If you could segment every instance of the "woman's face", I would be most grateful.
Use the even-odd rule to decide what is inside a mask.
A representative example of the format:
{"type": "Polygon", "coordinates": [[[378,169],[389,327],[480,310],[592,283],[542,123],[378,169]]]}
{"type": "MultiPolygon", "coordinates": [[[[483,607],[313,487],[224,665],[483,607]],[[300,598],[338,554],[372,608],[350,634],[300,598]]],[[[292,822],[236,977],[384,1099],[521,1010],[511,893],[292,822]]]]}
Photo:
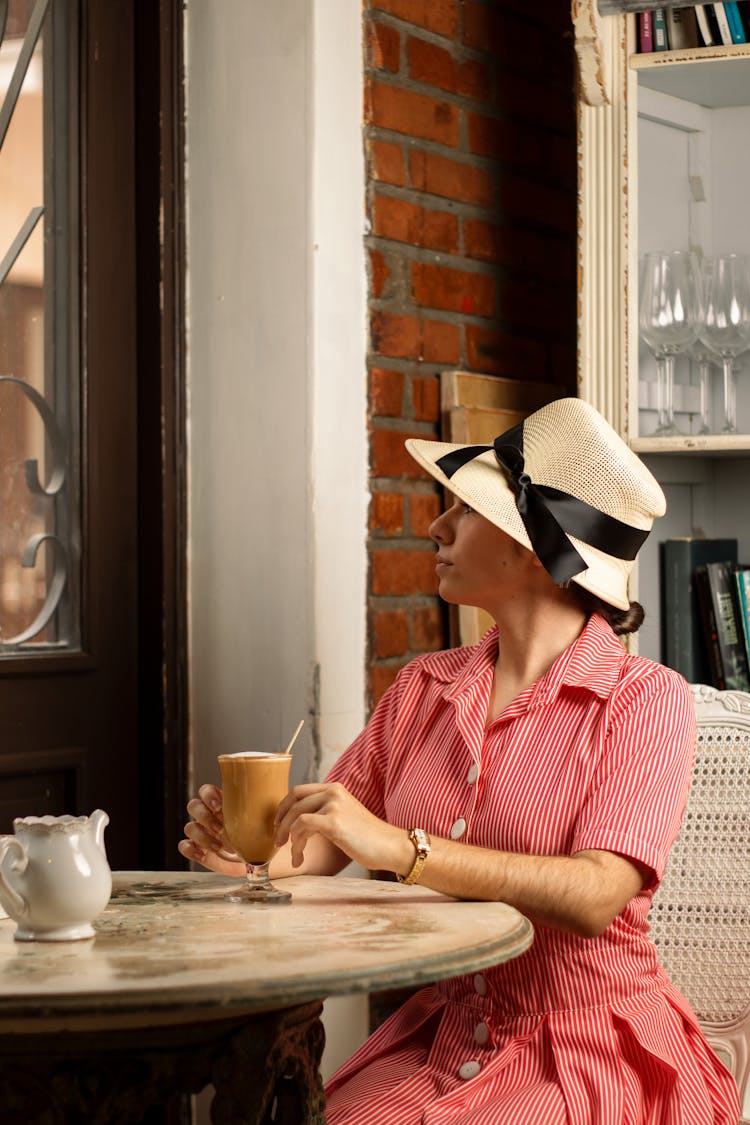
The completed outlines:
{"type": "Polygon", "coordinates": [[[536,562],[535,555],[459,499],[430,525],[429,534],[438,546],[436,567],[439,583],[439,593],[447,602],[483,608],[495,616],[495,609],[527,590],[536,562]]]}

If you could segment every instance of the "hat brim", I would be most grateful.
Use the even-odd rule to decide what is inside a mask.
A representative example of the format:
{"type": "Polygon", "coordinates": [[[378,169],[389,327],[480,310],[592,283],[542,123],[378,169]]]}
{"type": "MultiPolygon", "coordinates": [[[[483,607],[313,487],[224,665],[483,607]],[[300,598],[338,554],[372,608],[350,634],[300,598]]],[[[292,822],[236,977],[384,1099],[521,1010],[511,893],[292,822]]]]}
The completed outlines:
{"type": "MultiPolygon", "coordinates": [[[[410,438],[406,442],[407,450],[417,463],[445,488],[529,550],[533,548],[517,507],[514,493],[503,470],[491,448],[471,459],[449,478],[436,463],[446,454],[466,447],[464,443],[448,443],[430,440],[410,438]]],[[[569,539],[586,563],[588,568],[571,580],[608,604],[623,610],[629,609],[628,580],[632,565],[630,561],[614,558],[578,540],[571,535],[569,539]]]]}

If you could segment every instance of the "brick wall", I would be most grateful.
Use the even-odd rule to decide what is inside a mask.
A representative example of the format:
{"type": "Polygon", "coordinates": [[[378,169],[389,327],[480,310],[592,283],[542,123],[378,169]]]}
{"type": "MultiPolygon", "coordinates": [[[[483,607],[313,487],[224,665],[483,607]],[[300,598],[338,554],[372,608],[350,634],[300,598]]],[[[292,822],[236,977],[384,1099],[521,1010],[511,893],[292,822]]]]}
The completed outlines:
{"type": "Polygon", "coordinates": [[[573,48],[568,4],[561,0],[365,0],[367,194],[370,340],[368,410],[371,440],[369,627],[370,704],[374,704],[408,658],[448,644],[445,610],[437,598],[432,545],[426,532],[442,503],[436,487],[409,459],[402,444],[409,435],[438,436],[440,370],[457,367],[514,378],[546,380],[575,394],[576,242],[576,153],[573,48]]]}

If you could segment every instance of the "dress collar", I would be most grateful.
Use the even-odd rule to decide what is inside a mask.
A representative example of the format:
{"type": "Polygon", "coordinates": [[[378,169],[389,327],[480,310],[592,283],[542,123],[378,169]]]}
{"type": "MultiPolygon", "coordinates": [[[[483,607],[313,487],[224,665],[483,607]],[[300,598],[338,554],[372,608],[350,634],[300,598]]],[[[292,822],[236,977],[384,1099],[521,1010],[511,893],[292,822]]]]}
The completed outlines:
{"type": "MultiPolygon", "coordinates": [[[[529,708],[552,702],[563,686],[579,687],[605,699],[610,694],[618,679],[626,654],[622,645],[606,621],[599,614],[593,614],[588,620],[579,636],[554,662],[544,675],[523,693],[529,708]]],[[[493,670],[498,650],[498,627],[493,625],[477,645],[431,654],[422,658],[423,669],[435,679],[446,684],[446,699],[457,699],[482,677],[493,670]]]]}

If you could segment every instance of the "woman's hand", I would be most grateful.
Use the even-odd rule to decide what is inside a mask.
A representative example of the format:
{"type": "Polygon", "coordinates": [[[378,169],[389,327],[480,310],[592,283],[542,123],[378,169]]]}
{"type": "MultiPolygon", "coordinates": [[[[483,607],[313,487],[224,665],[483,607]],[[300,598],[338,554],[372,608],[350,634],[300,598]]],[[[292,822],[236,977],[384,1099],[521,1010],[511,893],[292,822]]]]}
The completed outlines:
{"type": "Polygon", "coordinates": [[[413,864],[414,850],[405,830],[393,826],[373,815],[339,783],[327,784],[311,783],[295,786],[281,803],[276,818],[278,826],[276,845],[281,846],[290,842],[292,867],[298,868],[302,865],[306,846],[313,837],[322,836],[353,861],[370,870],[387,870],[406,874],[413,864]]]}
{"type": "Polygon", "coordinates": [[[199,796],[188,801],[187,810],[192,819],[184,828],[186,838],[178,843],[178,850],[185,857],[217,873],[236,876],[245,876],[246,866],[232,849],[225,835],[222,811],[222,790],[216,786],[205,784],[199,788],[199,796]]]}

